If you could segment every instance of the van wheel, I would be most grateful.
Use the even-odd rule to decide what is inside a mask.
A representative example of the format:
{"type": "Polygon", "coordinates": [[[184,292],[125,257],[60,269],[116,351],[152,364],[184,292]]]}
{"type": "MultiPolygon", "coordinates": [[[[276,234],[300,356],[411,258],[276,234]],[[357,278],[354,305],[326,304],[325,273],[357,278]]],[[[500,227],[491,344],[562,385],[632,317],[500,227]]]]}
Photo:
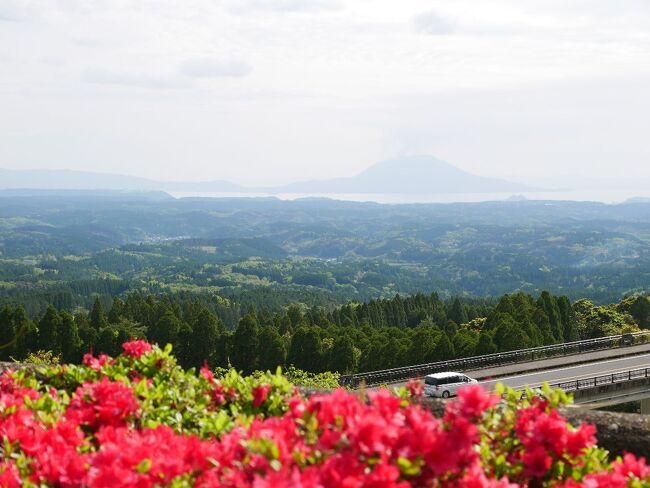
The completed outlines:
{"type": "Polygon", "coordinates": [[[450,396],[450,395],[449,391],[445,391],[442,393],[442,397],[445,398],[449,398],[450,396]]]}

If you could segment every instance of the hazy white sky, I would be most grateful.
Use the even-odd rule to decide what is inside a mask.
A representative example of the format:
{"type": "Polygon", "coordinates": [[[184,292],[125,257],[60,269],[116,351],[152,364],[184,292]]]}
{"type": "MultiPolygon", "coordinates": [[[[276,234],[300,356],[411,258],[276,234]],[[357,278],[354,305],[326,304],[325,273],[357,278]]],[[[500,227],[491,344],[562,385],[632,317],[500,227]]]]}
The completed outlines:
{"type": "Polygon", "coordinates": [[[262,0],[0,0],[0,168],[60,168],[115,172],[166,179],[225,179],[248,184],[267,184],[356,173],[376,161],[399,155],[431,153],[471,172],[520,180],[555,179],[590,173],[597,177],[650,178],[650,1],[644,0],[262,0]]]}

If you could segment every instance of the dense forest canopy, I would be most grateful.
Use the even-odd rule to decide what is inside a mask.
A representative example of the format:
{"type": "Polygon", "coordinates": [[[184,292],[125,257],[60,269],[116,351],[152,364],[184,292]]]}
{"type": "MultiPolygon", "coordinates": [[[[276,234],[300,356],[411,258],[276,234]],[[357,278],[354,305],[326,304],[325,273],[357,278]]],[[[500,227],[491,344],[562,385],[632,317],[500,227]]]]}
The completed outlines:
{"type": "Polygon", "coordinates": [[[176,199],[161,194],[64,192],[0,192],[0,302],[23,303],[31,317],[43,313],[50,302],[63,308],[90,307],[96,294],[107,302],[114,296],[131,291],[213,293],[274,307],[300,302],[310,306],[329,306],[403,294],[438,292],[439,296],[494,297],[518,291],[534,294],[547,290],[574,299],[587,298],[602,304],[618,301],[622,296],[645,291],[650,278],[650,203],[603,204],[590,202],[551,202],[521,201],[454,204],[385,205],[317,199],[284,201],[272,198],[176,199]]]}
{"type": "Polygon", "coordinates": [[[22,305],[7,305],[0,309],[0,359],[21,359],[37,351],[50,351],[68,362],[79,362],[86,351],[118,355],[122,343],[134,337],[143,337],[157,344],[172,344],[181,363],[186,366],[199,367],[206,361],[213,367],[231,365],[245,372],[291,365],[308,372],[335,371],[341,373],[368,371],[517,349],[634,331],[650,327],[650,300],[643,296],[630,297],[615,305],[598,306],[585,299],[572,304],[567,297],[544,292],[537,297],[521,293],[505,295],[498,300],[442,299],[435,293],[351,303],[329,310],[322,307],[307,308],[293,303],[274,312],[267,308],[247,307],[221,297],[206,298],[132,293],[123,298],[114,298],[107,309],[97,297],[90,310],[72,312],[49,305],[41,317],[31,321],[22,305]],[[236,319],[236,327],[225,326],[224,319],[236,319]]]}
{"type": "Polygon", "coordinates": [[[315,199],[288,201],[273,199],[174,199],[160,193],[0,192],[0,345],[0,357],[22,359],[32,352],[49,350],[66,361],[79,362],[84,350],[117,355],[121,342],[137,336],[162,344],[171,343],[184,366],[199,366],[206,360],[213,366],[233,365],[246,372],[289,364],[306,371],[360,372],[602,336],[650,327],[650,305],[643,292],[650,277],[650,203],[611,205],[583,202],[492,202],[477,204],[386,205],[315,199]]]}

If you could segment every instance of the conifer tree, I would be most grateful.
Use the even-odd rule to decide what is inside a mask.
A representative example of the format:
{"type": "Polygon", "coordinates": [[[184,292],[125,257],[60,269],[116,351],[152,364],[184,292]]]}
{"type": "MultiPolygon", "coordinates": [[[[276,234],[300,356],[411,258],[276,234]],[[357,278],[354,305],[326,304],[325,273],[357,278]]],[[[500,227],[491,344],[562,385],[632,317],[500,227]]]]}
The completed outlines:
{"type": "Polygon", "coordinates": [[[181,329],[181,323],[177,316],[170,310],[167,310],[156,323],[153,328],[149,329],[148,336],[151,341],[158,344],[159,346],[164,347],[168,344],[175,344],[177,341],[179,333],[181,329]]]}
{"type": "Polygon", "coordinates": [[[282,338],[278,332],[274,327],[267,326],[262,328],[260,335],[259,346],[259,362],[258,366],[260,370],[273,372],[277,367],[285,364],[287,352],[282,338]]]}
{"type": "Polygon", "coordinates": [[[79,329],[74,317],[69,312],[61,312],[61,349],[62,357],[65,362],[79,362],[81,358],[82,346],[82,341],[79,333],[79,329]]]}
{"type": "Polygon", "coordinates": [[[16,336],[17,332],[14,320],[14,308],[7,305],[0,310],[0,359],[5,361],[10,359],[15,350],[16,336]]]}
{"type": "Polygon", "coordinates": [[[301,326],[296,331],[292,339],[286,363],[291,364],[300,369],[312,372],[320,372],[322,365],[322,346],[320,338],[317,332],[313,327],[301,326]]]}
{"type": "Polygon", "coordinates": [[[329,361],[328,370],[338,372],[342,374],[348,374],[357,370],[358,366],[358,359],[353,342],[350,337],[346,335],[343,335],[336,338],[329,356],[329,361]]]}
{"type": "Polygon", "coordinates": [[[89,316],[90,323],[96,330],[100,330],[108,325],[108,321],[99,297],[97,297],[94,303],[89,316]]]}
{"type": "Polygon", "coordinates": [[[50,350],[56,355],[62,354],[60,341],[61,337],[62,321],[57,310],[50,304],[38,324],[38,349],[46,351],[50,350]]]}
{"type": "Polygon", "coordinates": [[[477,345],[475,355],[483,355],[492,354],[497,352],[497,347],[494,342],[492,335],[488,332],[484,332],[480,334],[477,345]]]}
{"type": "Polygon", "coordinates": [[[249,373],[257,369],[258,358],[259,336],[260,332],[258,323],[255,315],[249,313],[241,319],[233,337],[233,341],[231,359],[234,366],[245,373],[249,373]]]}
{"type": "Polygon", "coordinates": [[[207,309],[203,309],[197,316],[195,321],[191,329],[189,345],[189,349],[186,354],[189,365],[196,367],[201,366],[205,360],[210,364],[214,364],[214,357],[220,336],[223,332],[223,326],[215,315],[207,309]]]}
{"type": "Polygon", "coordinates": [[[466,309],[457,296],[453,301],[449,310],[447,314],[447,317],[454,322],[459,325],[467,323],[469,321],[466,309]]]}

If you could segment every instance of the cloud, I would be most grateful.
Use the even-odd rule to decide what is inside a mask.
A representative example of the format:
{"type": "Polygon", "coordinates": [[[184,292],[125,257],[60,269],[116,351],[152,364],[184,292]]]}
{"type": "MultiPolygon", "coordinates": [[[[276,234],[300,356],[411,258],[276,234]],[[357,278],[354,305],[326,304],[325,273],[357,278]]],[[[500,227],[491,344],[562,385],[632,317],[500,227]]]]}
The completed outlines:
{"type": "Polygon", "coordinates": [[[111,2],[110,0],[57,0],[56,5],[57,9],[64,12],[74,12],[84,14],[91,14],[101,12],[110,9],[115,2],[111,2]]]}
{"type": "Polygon", "coordinates": [[[230,77],[243,77],[248,75],[252,70],[251,66],[245,62],[237,60],[224,60],[208,58],[188,59],[180,65],[179,71],[182,75],[194,78],[207,78],[230,77]]]}
{"type": "Polygon", "coordinates": [[[431,35],[444,35],[451,34],[455,29],[455,25],[448,20],[433,12],[429,11],[430,12],[424,12],[414,17],[412,22],[415,30],[419,33],[431,35]]]}
{"type": "Polygon", "coordinates": [[[343,6],[340,0],[233,0],[231,4],[230,10],[236,13],[243,13],[247,11],[287,12],[329,11],[340,10],[343,6]]]}
{"type": "Polygon", "coordinates": [[[190,85],[185,80],[176,76],[156,77],[145,75],[139,75],[112,72],[100,69],[88,69],[82,75],[82,80],[89,83],[104,85],[114,85],[153,89],[179,89],[186,88],[190,85]]]}
{"type": "Polygon", "coordinates": [[[40,62],[46,65],[53,66],[63,66],[66,64],[64,60],[59,57],[53,56],[41,56],[39,59],[40,62]]]}
{"type": "Polygon", "coordinates": [[[27,20],[35,14],[30,7],[25,2],[10,0],[2,0],[0,3],[0,21],[22,22],[27,20]]]}
{"type": "Polygon", "coordinates": [[[102,46],[104,43],[96,39],[77,37],[71,39],[70,42],[75,45],[80,47],[89,48],[94,48],[102,46]]]}

